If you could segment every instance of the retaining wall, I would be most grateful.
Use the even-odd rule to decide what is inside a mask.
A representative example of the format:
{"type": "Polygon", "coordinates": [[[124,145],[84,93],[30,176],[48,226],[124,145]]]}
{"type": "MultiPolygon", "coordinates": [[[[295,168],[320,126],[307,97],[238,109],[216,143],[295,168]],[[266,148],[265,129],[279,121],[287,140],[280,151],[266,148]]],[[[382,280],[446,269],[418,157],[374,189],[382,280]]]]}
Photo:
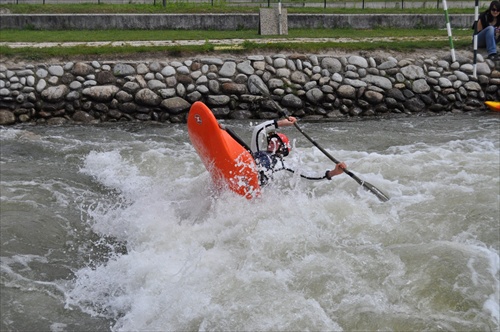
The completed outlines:
{"type": "MultiPolygon", "coordinates": [[[[227,30],[250,29],[259,30],[259,14],[205,14],[201,15],[185,14],[38,14],[1,14],[0,19],[0,29],[18,29],[59,30],[70,29],[74,30],[123,29],[146,29],[150,30],[167,29],[206,30],[227,30]]],[[[433,15],[409,14],[372,14],[368,15],[334,14],[288,14],[288,29],[311,28],[343,28],[364,29],[382,27],[407,28],[427,28],[446,29],[446,23],[444,13],[433,15]]],[[[474,21],[474,15],[465,15],[449,15],[451,28],[471,28],[474,21]]]]}
{"type": "Polygon", "coordinates": [[[255,55],[238,58],[199,58],[166,62],[69,62],[61,64],[36,64],[8,68],[0,63],[0,126],[21,123],[38,123],[61,124],[69,122],[88,123],[123,121],[154,121],[178,123],[184,122],[192,103],[203,100],[219,119],[271,119],[280,116],[269,96],[296,117],[312,120],[322,120],[382,116],[394,114],[409,114],[477,111],[485,108],[484,100],[500,100],[500,72],[494,68],[494,63],[479,56],[476,77],[472,75],[474,67],[469,58],[459,56],[454,63],[442,56],[410,58],[349,56],[293,55],[277,54],[273,56],[255,55]]]}

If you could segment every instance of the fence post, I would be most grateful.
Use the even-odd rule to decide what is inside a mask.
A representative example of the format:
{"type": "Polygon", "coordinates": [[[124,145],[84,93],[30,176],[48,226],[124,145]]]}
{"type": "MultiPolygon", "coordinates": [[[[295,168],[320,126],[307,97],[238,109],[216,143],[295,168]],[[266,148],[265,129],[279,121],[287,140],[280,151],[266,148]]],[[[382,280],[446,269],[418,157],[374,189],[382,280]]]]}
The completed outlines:
{"type": "Polygon", "coordinates": [[[442,0],[443,2],[443,6],[445,14],[446,21],[446,25],[451,51],[452,62],[455,62],[456,60],[454,46],[452,36],[451,27],[448,13],[448,9],[446,0],[442,0]]]}
{"type": "Polygon", "coordinates": [[[477,78],[477,50],[478,46],[477,33],[478,33],[477,28],[479,12],[479,0],[475,0],[475,7],[474,22],[474,26],[473,47],[473,77],[477,78]]]}

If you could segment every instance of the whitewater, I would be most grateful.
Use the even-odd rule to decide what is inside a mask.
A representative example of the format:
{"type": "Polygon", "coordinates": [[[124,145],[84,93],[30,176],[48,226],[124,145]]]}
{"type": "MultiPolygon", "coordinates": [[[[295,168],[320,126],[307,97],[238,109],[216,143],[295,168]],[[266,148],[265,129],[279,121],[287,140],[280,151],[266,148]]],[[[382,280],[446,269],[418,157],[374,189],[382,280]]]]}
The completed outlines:
{"type": "MultiPolygon", "coordinates": [[[[0,128],[1,212],[1,331],[10,331],[300,331],[498,331],[500,324],[499,310],[500,188],[500,117],[496,113],[476,112],[464,114],[319,123],[300,121],[300,127],[336,158],[346,162],[350,170],[392,197],[385,203],[344,174],[327,181],[310,181],[288,172],[279,172],[271,185],[264,188],[261,197],[250,201],[229,191],[217,191],[189,140],[185,124],[120,123],[85,126],[72,125],[58,126],[30,125],[0,128]]],[[[304,172],[323,173],[334,165],[293,127],[283,129],[294,145],[286,163],[304,172]]],[[[222,122],[249,142],[254,121],[227,121],[222,122]]]]}

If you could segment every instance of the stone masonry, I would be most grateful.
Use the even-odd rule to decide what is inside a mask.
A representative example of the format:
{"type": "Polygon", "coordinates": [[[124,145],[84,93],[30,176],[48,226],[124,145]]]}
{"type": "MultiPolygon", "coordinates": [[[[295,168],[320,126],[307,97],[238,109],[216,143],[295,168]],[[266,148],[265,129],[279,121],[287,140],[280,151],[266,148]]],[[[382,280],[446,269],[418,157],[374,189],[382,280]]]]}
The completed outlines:
{"type": "Polygon", "coordinates": [[[475,78],[472,74],[474,67],[470,59],[459,56],[454,63],[444,57],[377,57],[354,55],[343,56],[295,54],[289,55],[278,54],[274,55],[251,55],[238,58],[203,57],[184,60],[139,62],[79,62],[31,64],[13,68],[0,63],[0,126],[27,123],[63,124],[68,123],[93,123],[123,121],[152,121],[183,123],[192,103],[203,100],[219,119],[268,119],[280,116],[270,97],[296,117],[312,120],[323,120],[428,113],[463,112],[485,110],[484,100],[500,100],[500,72],[494,67],[494,63],[479,56],[475,78]]]}

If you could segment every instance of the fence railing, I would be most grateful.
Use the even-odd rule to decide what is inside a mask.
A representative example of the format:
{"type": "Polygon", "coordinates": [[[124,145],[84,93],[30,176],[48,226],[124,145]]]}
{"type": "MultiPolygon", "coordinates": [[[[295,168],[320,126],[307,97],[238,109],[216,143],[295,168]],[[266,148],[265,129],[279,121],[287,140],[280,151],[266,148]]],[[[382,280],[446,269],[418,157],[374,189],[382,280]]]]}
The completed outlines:
{"type": "MultiPolygon", "coordinates": [[[[314,7],[321,8],[349,8],[398,9],[421,8],[430,8],[443,9],[442,0],[374,0],[282,0],[281,5],[286,8],[314,7]]],[[[230,6],[243,6],[266,7],[276,6],[279,0],[82,0],[81,0],[0,0],[0,5],[5,4],[106,4],[150,4],[156,6],[165,6],[168,4],[207,4],[213,6],[221,5],[230,6]]],[[[466,1],[460,0],[447,0],[448,8],[469,8],[474,9],[474,2],[470,0],[466,1]]],[[[489,6],[490,0],[486,1],[479,1],[480,8],[485,8],[489,6]]]]}

